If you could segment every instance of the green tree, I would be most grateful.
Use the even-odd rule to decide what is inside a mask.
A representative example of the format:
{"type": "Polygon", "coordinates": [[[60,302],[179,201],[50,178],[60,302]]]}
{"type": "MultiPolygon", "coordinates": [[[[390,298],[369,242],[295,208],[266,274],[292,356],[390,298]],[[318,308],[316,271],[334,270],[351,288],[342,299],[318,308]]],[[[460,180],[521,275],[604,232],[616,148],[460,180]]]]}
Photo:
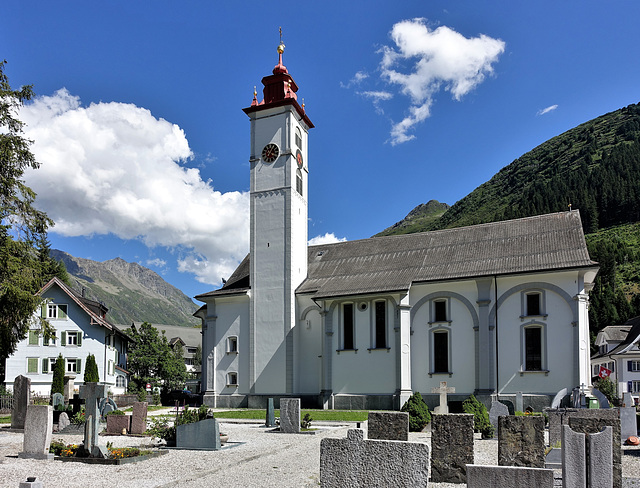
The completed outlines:
{"type": "MultiPolygon", "coordinates": [[[[19,108],[34,96],[32,86],[24,86],[18,90],[13,90],[4,71],[6,60],[0,63],[0,143],[0,362],[14,352],[18,342],[25,338],[32,322],[39,319],[35,312],[43,301],[36,293],[57,271],[51,274],[50,261],[47,250],[38,245],[46,241],[46,229],[53,223],[44,213],[34,207],[35,194],[23,181],[24,171],[29,168],[37,169],[39,165],[30,150],[31,142],[23,136],[23,123],[15,117],[19,108]]],[[[40,320],[40,324],[45,337],[52,337],[54,331],[47,322],[40,320]]]]}
{"type": "Polygon", "coordinates": [[[487,409],[484,404],[477,400],[474,395],[470,395],[467,399],[463,401],[463,410],[465,413],[474,415],[474,432],[481,432],[486,429],[491,425],[487,409]]]}
{"type": "Polygon", "coordinates": [[[409,413],[409,430],[413,432],[421,432],[427,424],[431,421],[431,416],[429,410],[420,393],[416,392],[408,399],[402,407],[400,411],[409,413]]]}
{"type": "Polygon", "coordinates": [[[53,375],[51,391],[51,396],[55,393],[59,393],[64,394],[64,387],[65,365],[65,361],[62,355],[60,353],[56,361],[53,370],[53,375]]]}
{"type": "Polygon", "coordinates": [[[99,382],[99,373],[97,364],[95,358],[94,354],[88,354],[86,361],[85,370],[83,379],[84,383],[93,382],[99,382]]]}
{"type": "Polygon", "coordinates": [[[127,330],[127,334],[134,340],[130,343],[128,359],[128,368],[133,374],[132,382],[135,389],[145,388],[146,382],[156,386],[161,386],[166,390],[183,388],[187,376],[185,363],[182,356],[178,357],[171,348],[164,333],[160,334],[151,324],[144,322],[137,329],[134,324],[127,330]]]}

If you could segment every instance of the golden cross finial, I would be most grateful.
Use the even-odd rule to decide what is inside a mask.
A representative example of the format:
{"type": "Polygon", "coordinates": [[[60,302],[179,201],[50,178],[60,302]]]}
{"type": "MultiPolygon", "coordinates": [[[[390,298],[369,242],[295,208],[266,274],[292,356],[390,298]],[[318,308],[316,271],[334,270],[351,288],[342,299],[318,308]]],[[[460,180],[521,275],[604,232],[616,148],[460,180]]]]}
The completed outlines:
{"type": "Polygon", "coordinates": [[[280,40],[280,44],[282,44],[282,29],[283,28],[279,27],[280,40]]]}

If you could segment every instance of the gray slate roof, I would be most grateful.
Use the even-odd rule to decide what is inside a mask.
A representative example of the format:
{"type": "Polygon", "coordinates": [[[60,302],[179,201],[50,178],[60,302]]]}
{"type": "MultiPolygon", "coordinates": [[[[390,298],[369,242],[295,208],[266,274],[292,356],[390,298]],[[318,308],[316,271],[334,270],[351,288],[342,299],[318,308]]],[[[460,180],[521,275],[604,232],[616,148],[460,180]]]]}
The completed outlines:
{"type": "MultiPolygon", "coordinates": [[[[308,278],[297,288],[297,293],[310,294],[316,299],[408,290],[412,283],[474,278],[477,277],[598,266],[589,258],[579,213],[575,210],[513,220],[429,232],[380,237],[308,247],[308,278]]],[[[222,289],[197,296],[197,299],[247,291],[249,285],[249,264],[247,256],[222,289]]]]}
{"type": "Polygon", "coordinates": [[[626,328],[628,331],[622,342],[612,350],[606,353],[593,356],[592,359],[596,359],[602,357],[609,357],[615,354],[623,354],[632,348],[634,344],[640,341],[640,316],[638,316],[628,320],[623,326],[613,326],[605,327],[604,331],[613,327],[626,328]]]}

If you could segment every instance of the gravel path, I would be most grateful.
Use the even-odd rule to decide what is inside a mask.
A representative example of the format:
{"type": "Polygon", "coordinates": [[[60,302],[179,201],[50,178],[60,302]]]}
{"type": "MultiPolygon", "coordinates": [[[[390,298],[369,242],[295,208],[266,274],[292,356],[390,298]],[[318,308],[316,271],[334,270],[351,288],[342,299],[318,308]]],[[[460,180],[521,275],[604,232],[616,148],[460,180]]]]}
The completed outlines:
{"type": "MultiPolygon", "coordinates": [[[[319,485],[320,440],[326,437],[344,438],[348,428],[353,428],[356,424],[338,424],[315,422],[314,427],[321,428],[315,435],[275,433],[257,423],[221,422],[221,431],[230,434],[230,446],[220,451],[200,451],[172,450],[166,455],[138,463],[119,466],[109,466],[20,459],[16,456],[22,449],[23,434],[0,429],[0,487],[16,488],[28,476],[36,476],[45,488],[62,487],[192,487],[307,487],[319,485]]],[[[475,439],[475,464],[497,465],[497,441],[475,439]]],[[[640,478],[640,449],[623,446],[623,477],[628,478],[640,478]]],[[[144,437],[110,436],[100,438],[100,443],[112,442],[116,447],[151,445],[152,439],[144,437]]],[[[411,433],[409,441],[430,443],[430,433],[411,433]]],[[[82,443],[82,436],[62,436],[54,434],[53,439],[63,438],[65,443],[82,443]]],[[[466,486],[444,483],[429,483],[434,488],[460,488],[466,486]]],[[[639,480],[626,479],[625,487],[640,486],[639,480]]]]}

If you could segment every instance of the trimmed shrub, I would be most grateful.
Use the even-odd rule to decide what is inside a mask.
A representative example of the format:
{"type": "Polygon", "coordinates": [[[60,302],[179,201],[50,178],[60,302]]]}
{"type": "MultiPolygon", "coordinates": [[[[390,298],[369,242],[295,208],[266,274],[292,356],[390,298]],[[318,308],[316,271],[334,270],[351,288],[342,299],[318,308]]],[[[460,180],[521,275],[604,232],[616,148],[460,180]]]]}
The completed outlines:
{"type": "Polygon", "coordinates": [[[488,425],[491,425],[488,412],[484,404],[477,400],[473,394],[463,402],[463,410],[465,413],[474,415],[474,432],[488,432],[488,425]]]}
{"type": "Polygon", "coordinates": [[[400,411],[409,413],[409,430],[412,432],[417,432],[422,431],[427,424],[431,421],[431,416],[429,410],[420,393],[417,392],[412,395],[402,407],[400,411]]]}
{"type": "Polygon", "coordinates": [[[60,353],[56,361],[53,370],[53,375],[51,391],[52,397],[54,393],[64,394],[64,387],[65,365],[65,361],[62,355],[60,353]]]}
{"type": "Polygon", "coordinates": [[[85,384],[89,382],[95,382],[95,383],[99,382],[99,373],[97,364],[95,358],[94,354],[89,354],[86,359],[85,371],[84,373],[83,380],[85,384]]]}

